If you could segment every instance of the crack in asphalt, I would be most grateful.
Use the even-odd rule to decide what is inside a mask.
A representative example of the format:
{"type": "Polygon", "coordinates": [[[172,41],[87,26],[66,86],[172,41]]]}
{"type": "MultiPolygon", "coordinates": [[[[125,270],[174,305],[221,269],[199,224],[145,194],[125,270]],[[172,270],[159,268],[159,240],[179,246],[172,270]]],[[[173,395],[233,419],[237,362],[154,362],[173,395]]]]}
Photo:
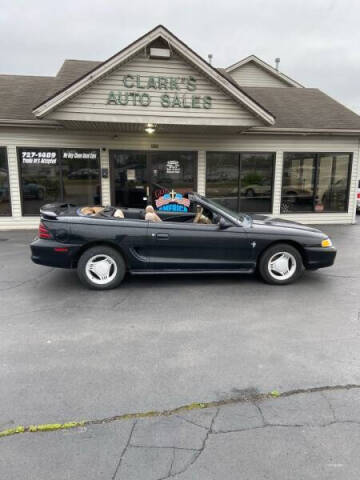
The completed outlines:
{"type": "Polygon", "coordinates": [[[173,449],[178,450],[195,452],[199,452],[200,449],[190,448],[183,447],[167,446],[147,445],[132,444],[130,443],[129,447],[133,448],[146,449],[168,449],[166,450],[173,449]]]}
{"type": "Polygon", "coordinates": [[[166,480],[170,478],[174,478],[179,475],[187,471],[199,458],[204,451],[206,447],[209,436],[213,433],[212,429],[217,416],[219,412],[219,407],[214,414],[212,418],[211,423],[204,437],[201,448],[198,450],[196,450],[196,454],[192,460],[181,470],[175,473],[172,473],[170,469],[168,476],[160,479],[158,480],[166,480]]]}
{"type": "Polygon", "coordinates": [[[208,429],[208,427],[198,424],[193,421],[188,419],[183,416],[179,415],[174,415],[178,418],[185,421],[186,422],[193,425],[206,430],[208,429]]]}
{"type": "MultiPolygon", "coordinates": [[[[257,402],[268,399],[272,399],[275,401],[279,398],[284,398],[300,394],[306,394],[318,392],[336,391],[356,389],[360,389],[360,384],[347,384],[340,385],[316,387],[312,387],[305,389],[296,389],[276,394],[268,393],[255,393],[246,397],[240,398],[231,398],[224,400],[200,403],[194,403],[178,407],[170,410],[141,412],[125,414],[100,419],[76,421],[72,421],[61,424],[61,423],[41,425],[20,426],[0,432],[0,438],[3,438],[20,433],[32,433],[58,430],[110,423],[115,421],[128,420],[135,420],[143,418],[176,416],[181,413],[185,413],[194,410],[198,410],[210,408],[216,408],[227,405],[245,403],[253,403],[257,408],[266,425],[265,419],[257,402]]],[[[205,427],[210,432],[214,421],[218,412],[218,409],[212,420],[209,430],[205,427]]],[[[205,428],[198,425],[199,428],[205,428]]]]}
{"type": "MultiPolygon", "coordinates": [[[[89,309],[94,310],[107,311],[112,312],[114,308],[110,307],[94,305],[88,303],[85,305],[58,305],[60,304],[52,305],[47,305],[42,308],[34,310],[30,310],[13,313],[11,315],[12,317],[17,316],[26,315],[36,313],[50,312],[51,311],[61,309],[62,311],[67,310],[79,310],[83,309],[88,311],[89,309]]],[[[0,318],[4,317],[8,318],[8,314],[0,314],[0,318]]]]}
{"type": "Polygon", "coordinates": [[[212,432],[213,435],[224,434],[236,433],[240,433],[254,430],[270,428],[314,428],[312,427],[325,428],[333,425],[344,424],[353,424],[360,425],[360,421],[350,420],[336,420],[331,422],[315,424],[314,423],[288,424],[266,423],[265,425],[261,425],[252,427],[247,427],[242,429],[226,430],[219,430],[215,432],[212,432]]]}
{"type": "Polygon", "coordinates": [[[360,425],[360,420],[337,420],[336,414],[330,399],[323,393],[331,391],[343,391],[355,389],[360,389],[360,385],[355,384],[314,387],[303,389],[291,390],[274,395],[254,393],[250,396],[205,403],[197,403],[182,406],[172,410],[158,411],[128,414],[103,419],[78,422],[69,422],[65,424],[35,425],[28,427],[20,426],[8,431],[8,435],[1,435],[5,432],[0,432],[0,437],[18,433],[39,432],[93,425],[110,423],[119,420],[134,420],[126,443],[121,452],[111,480],[119,480],[122,476],[122,465],[126,454],[129,448],[143,449],[172,450],[171,459],[168,466],[165,476],[161,476],[157,480],[167,480],[172,479],[184,473],[196,463],[206,449],[210,437],[214,436],[240,433],[263,429],[308,428],[326,428],[335,425],[349,424],[360,425]],[[195,426],[204,432],[200,448],[178,447],[174,445],[164,446],[133,444],[132,440],[135,429],[139,419],[145,419],[151,417],[162,417],[165,416],[173,416],[195,426]],[[260,404],[260,400],[272,399],[275,403],[278,398],[285,398],[301,394],[309,394],[319,392],[321,397],[325,399],[333,420],[323,423],[310,422],[300,423],[275,423],[267,421],[260,404]],[[213,430],[221,407],[231,404],[243,404],[245,403],[252,404],[256,408],[263,424],[250,427],[225,430],[213,430]],[[179,414],[182,413],[216,407],[208,427],[199,424],[179,414]],[[194,453],[181,467],[178,471],[174,471],[177,450],[194,453]]]}
{"type": "MultiPolygon", "coordinates": [[[[33,277],[29,279],[23,281],[15,285],[7,287],[8,288],[0,288],[0,291],[6,291],[18,288],[30,282],[38,282],[51,273],[55,270],[57,269],[55,268],[51,268],[51,269],[44,273],[36,277],[33,277]]],[[[9,282],[8,280],[7,283],[9,282]]]]}
{"type": "Polygon", "coordinates": [[[320,392],[321,397],[325,400],[332,415],[333,419],[333,421],[335,421],[337,420],[335,412],[333,407],[328,397],[322,392],[320,392]]]}
{"type": "Polygon", "coordinates": [[[122,461],[130,444],[131,439],[137,422],[136,419],[133,423],[127,442],[121,453],[120,457],[115,469],[114,473],[112,477],[112,480],[115,480],[118,472],[121,466],[122,461]]]}

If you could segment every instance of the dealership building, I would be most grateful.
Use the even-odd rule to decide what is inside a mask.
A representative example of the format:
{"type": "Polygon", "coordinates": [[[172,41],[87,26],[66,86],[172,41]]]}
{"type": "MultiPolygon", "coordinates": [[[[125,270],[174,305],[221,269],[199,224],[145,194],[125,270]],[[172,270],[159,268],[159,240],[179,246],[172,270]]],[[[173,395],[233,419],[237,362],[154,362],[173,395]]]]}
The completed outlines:
{"type": "Polygon", "coordinates": [[[306,88],[255,56],[250,56],[226,68],[215,68],[164,27],[158,26],[105,61],[65,60],[56,76],[0,75],[0,229],[37,227],[39,219],[39,209],[42,204],[57,201],[82,205],[107,204],[131,207],[142,207],[170,191],[180,192],[197,191],[236,211],[269,214],[306,223],[353,223],[355,219],[357,181],[359,174],[360,117],[316,88],[306,88]]]}

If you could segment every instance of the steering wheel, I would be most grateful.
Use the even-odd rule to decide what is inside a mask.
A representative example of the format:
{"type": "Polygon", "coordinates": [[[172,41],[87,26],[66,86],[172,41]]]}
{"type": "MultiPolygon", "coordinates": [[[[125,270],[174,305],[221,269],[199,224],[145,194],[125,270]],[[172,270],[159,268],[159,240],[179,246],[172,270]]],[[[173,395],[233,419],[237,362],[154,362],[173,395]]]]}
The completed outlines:
{"type": "Polygon", "coordinates": [[[204,210],[203,211],[203,207],[200,207],[197,212],[194,218],[193,223],[199,223],[199,221],[202,215],[204,210]]]}

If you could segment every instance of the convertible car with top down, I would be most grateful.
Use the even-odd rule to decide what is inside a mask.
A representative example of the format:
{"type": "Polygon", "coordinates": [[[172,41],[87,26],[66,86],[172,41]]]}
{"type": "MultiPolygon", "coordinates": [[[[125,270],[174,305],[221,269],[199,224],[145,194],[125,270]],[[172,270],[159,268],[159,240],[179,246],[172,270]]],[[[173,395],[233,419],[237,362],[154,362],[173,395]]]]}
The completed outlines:
{"type": "Polygon", "coordinates": [[[31,244],[32,259],[35,263],[55,267],[76,269],[81,282],[89,288],[101,290],[110,289],[119,285],[128,271],[131,275],[168,274],[258,273],[265,282],[275,285],[284,285],[296,281],[305,269],[312,270],[330,266],[335,262],[336,250],[328,236],[319,230],[297,223],[264,215],[249,215],[231,211],[214,201],[194,193],[169,198],[156,210],[149,204],[145,209],[108,207],[80,207],[70,204],[57,203],[45,205],[40,210],[41,217],[38,236],[31,244]]]}

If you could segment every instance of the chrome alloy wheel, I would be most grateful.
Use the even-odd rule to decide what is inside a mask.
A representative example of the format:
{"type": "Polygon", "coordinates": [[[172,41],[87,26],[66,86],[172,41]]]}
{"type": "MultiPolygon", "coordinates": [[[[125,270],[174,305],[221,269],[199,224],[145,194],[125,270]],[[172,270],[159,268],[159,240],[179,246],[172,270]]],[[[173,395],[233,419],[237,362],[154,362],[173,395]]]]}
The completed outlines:
{"type": "Polygon", "coordinates": [[[268,262],[268,271],[271,277],[279,281],[284,281],[289,279],[295,274],[297,267],[296,259],[291,253],[284,251],[282,252],[278,252],[271,256],[268,262]]]}
{"type": "Polygon", "coordinates": [[[86,264],[85,271],[88,278],[91,282],[100,285],[104,285],[109,283],[116,277],[117,271],[117,265],[113,258],[107,255],[103,254],[97,254],[89,259],[86,264]]]}

